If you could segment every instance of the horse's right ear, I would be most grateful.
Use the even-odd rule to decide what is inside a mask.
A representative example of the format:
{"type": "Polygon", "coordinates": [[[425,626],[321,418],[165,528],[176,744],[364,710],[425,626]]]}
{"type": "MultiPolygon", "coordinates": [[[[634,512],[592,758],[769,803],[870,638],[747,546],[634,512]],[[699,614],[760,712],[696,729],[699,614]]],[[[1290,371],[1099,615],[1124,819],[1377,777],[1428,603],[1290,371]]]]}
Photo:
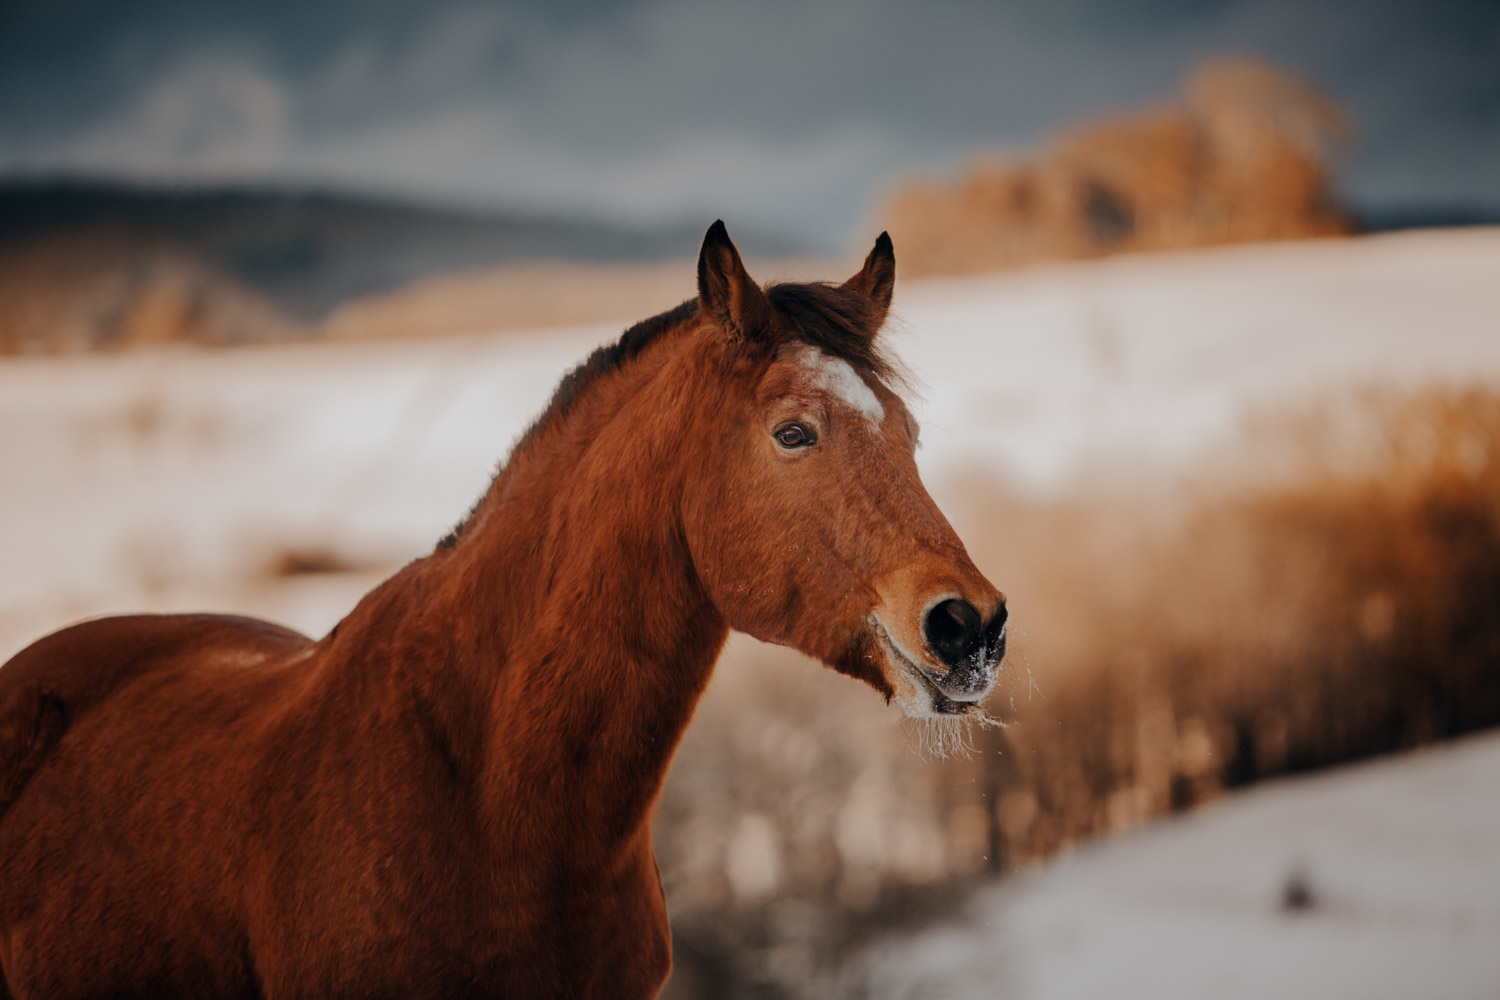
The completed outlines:
{"type": "Polygon", "coordinates": [[[893,294],[895,271],[893,245],[888,233],[882,232],[877,239],[861,270],[844,284],[844,288],[861,292],[870,299],[875,311],[875,321],[871,334],[877,331],[883,323],[889,310],[893,294]]]}
{"type": "Polygon", "coordinates": [[[708,230],[701,248],[698,264],[698,287],[700,307],[734,337],[750,339],[765,332],[771,320],[772,309],[762,290],[748,274],[722,220],[718,220],[708,230]]]}

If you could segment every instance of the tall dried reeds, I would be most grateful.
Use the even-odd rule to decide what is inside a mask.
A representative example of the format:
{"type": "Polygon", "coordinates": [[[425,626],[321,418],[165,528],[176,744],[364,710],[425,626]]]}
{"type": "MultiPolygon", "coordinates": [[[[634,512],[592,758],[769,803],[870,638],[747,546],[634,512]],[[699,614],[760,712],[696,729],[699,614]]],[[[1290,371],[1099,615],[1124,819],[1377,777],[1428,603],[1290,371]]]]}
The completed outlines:
{"type": "Polygon", "coordinates": [[[913,752],[919,742],[848,682],[808,663],[746,644],[725,664],[675,766],[658,821],[658,849],[684,950],[682,983],[710,974],[720,995],[829,995],[841,951],[873,924],[917,921],[937,888],[1039,860],[1071,844],[1205,801],[1245,782],[1417,745],[1500,722],[1500,393],[1432,389],[1415,395],[1369,394],[1261,422],[1226,467],[1172,488],[1093,490],[1046,502],[1018,498],[997,484],[970,483],[954,518],[982,567],[1008,590],[1018,631],[1007,684],[990,706],[1013,722],[1007,729],[975,731],[972,758],[935,760],[913,752]]]}

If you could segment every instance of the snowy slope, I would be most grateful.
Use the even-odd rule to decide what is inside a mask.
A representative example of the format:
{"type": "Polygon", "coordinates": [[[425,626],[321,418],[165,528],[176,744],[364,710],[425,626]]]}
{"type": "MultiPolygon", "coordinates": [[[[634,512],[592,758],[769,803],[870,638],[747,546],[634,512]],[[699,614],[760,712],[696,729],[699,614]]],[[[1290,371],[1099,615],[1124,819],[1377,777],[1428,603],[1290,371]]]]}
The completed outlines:
{"type": "Polygon", "coordinates": [[[1267,783],[1182,817],[1086,849],[977,894],[947,924],[872,946],[861,970],[871,1000],[1002,998],[1006,1000],[1146,1000],[1261,1000],[1494,1000],[1500,989],[1500,734],[1489,734],[1396,758],[1368,762],[1303,778],[1267,783]],[[1293,879],[1304,888],[1310,905],[1288,909],[1284,898],[1293,879]]]}
{"type": "MultiPolygon", "coordinates": [[[[545,402],[560,374],[624,325],[401,342],[344,343],[208,352],[179,350],[67,359],[0,360],[0,654],[72,617],[131,608],[231,607],[273,615],[316,634],[331,625],[370,579],[357,575],[274,597],[243,584],[286,549],[328,549],[375,570],[425,552],[478,496],[495,462],[545,402]]],[[[921,464],[940,503],[959,469],[991,470],[1039,491],[1059,488],[1102,459],[1144,469],[1183,467],[1224,439],[1246,412],[1350,383],[1500,379],[1500,229],[1249,247],[1046,268],[1010,275],[899,284],[894,342],[923,386],[921,464]]]]}
{"type": "Polygon", "coordinates": [[[1247,412],[1305,401],[1334,386],[1374,384],[1408,386],[1444,381],[1495,380],[1500,374],[1500,230],[1413,233],[1351,241],[1255,245],[1197,253],[1134,257],[1001,276],[927,281],[904,290],[897,301],[907,329],[897,340],[903,355],[930,387],[923,412],[925,460],[933,471],[965,465],[998,466],[1018,483],[1043,490],[1064,486],[1082,469],[1099,460],[1169,468],[1198,458],[1235,430],[1247,412]]]}

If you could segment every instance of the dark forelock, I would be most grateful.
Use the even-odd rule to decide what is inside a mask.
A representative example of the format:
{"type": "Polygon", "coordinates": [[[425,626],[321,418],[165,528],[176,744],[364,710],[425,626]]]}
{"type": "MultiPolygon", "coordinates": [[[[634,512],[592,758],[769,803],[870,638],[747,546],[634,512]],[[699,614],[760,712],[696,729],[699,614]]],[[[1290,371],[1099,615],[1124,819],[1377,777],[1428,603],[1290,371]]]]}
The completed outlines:
{"type": "Polygon", "coordinates": [[[805,341],[836,357],[843,359],[883,381],[893,379],[895,371],[891,361],[878,349],[874,326],[882,320],[881,313],[866,295],[856,290],[829,283],[787,283],[768,286],[766,294],[792,338],[805,341]]]}

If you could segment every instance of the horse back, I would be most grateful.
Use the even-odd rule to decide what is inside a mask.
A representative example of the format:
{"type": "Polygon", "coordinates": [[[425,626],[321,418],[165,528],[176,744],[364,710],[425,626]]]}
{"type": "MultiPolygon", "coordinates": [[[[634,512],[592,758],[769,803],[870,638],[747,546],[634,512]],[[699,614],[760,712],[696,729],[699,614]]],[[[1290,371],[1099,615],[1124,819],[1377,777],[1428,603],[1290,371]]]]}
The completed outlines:
{"type": "Polygon", "coordinates": [[[122,685],[149,674],[154,668],[188,655],[224,662],[255,662],[286,655],[310,641],[300,633],[256,619],[221,614],[119,616],[85,621],[43,637],[16,654],[0,670],[0,818],[18,795],[49,749],[62,735],[69,723],[83,717],[122,685]]]}
{"type": "Polygon", "coordinates": [[[142,981],[162,984],[156,995],[238,996],[247,992],[241,920],[224,893],[228,866],[240,864],[229,831],[236,800],[231,793],[253,762],[243,736],[285,687],[279,667],[309,645],[306,636],[254,619],[209,615],[107,617],[75,625],[36,641],[0,668],[0,893],[0,983],[27,984],[21,995],[108,995],[114,988],[108,966],[78,964],[73,957],[88,952],[130,960],[142,981]]]}
{"type": "Polygon", "coordinates": [[[41,638],[18,653],[0,669],[0,701],[28,682],[42,685],[78,709],[99,700],[123,682],[150,669],[152,665],[186,652],[209,655],[216,652],[261,657],[289,653],[309,642],[309,638],[287,628],[254,618],[214,614],[172,614],[115,616],[84,621],[41,638]]]}

